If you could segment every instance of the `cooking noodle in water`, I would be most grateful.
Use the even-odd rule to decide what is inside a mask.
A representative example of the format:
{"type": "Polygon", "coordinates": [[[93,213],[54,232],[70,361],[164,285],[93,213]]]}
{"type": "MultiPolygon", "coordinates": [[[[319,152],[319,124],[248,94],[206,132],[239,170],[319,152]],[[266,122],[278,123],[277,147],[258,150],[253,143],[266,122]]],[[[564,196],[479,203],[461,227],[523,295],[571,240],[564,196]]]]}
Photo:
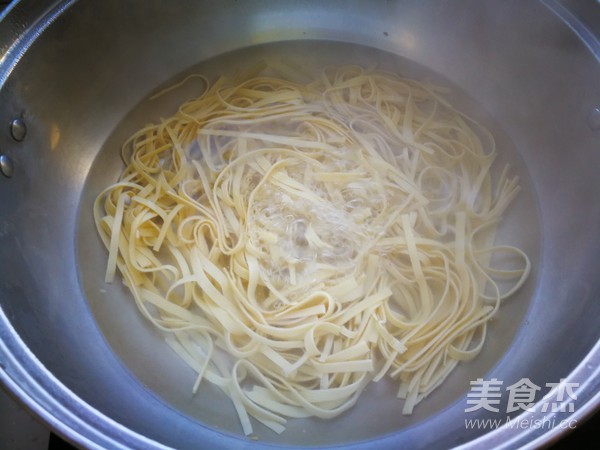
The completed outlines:
{"type": "Polygon", "coordinates": [[[351,66],[328,69],[308,83],[291,82],[277,75],[277,68],[244,79],[221,77],[198,97],[182,105],[174,116],[136,132],[122,147],[126,167],[119,180],[97,196],[94,211],[98,231],[109,252],[105,281],[112,282],[118,270],[144,316],[164,332],[168,344],[198,373],[194,393],[202,382],[214,383],[231,398],[246,434],[252,433],[250,416],[277,432],[282,432],[287,418],[309,417],[332,418],[352,407],[367,384],[387,377],[397,384],[405,415],[444,380],[458,363],[475,357],[483,345],[488,321],[495,315],[502,301],[522,285],[529,272],[529,258],[516,247],[494,244],[494,232],[504,212],[519,190],[518,181],[505,167],[493,181],[490,170],[496,155],[493,138],[485,128],[452,107],[443,97],[441,88],[382,72],[351,66]],[[518,270],[493,267],[493,255],[508,255],[520,262],[518,270]],[[500,292],[500,279],[512,280],[508,291],[500,292]]]}

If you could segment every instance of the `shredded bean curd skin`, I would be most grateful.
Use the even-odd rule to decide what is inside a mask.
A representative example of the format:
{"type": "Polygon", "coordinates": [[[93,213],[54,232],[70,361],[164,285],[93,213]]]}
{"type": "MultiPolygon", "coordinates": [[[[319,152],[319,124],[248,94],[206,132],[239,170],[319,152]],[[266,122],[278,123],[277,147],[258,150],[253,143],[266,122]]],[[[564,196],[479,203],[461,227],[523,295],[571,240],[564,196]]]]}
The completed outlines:
{"type": "Polygon", "coordinates": [[[250,416],[280,434],[288,418],[317,417],[330,419],[353,407],[367,384],[387,377],[397,384],[405,415],[442,382],[459,362],[474,358],[483,346],[488,321],[495,315],[502,301],[525,282],[531,266],[527,255],[516,247],[494,244],[495,229],[520,187],[507,168],[493,181],[490,170],[496,155],[494,139],[486,129],[451,106],[436,86],[357,66],[332,67],[308,82],[288,82],[277,64],[253,75],[218,79],[197,98],[183,104],[174,116],[139,130],[123,145],[122,154],[126,167],[118,182],[104,189],[93,206],[98,231],[109,253],[105,281],[112,282],[118,269],[143,315],[164,333],[168,344],[198,374],[194,392],[204,380],[217,386],[231,398],[245,434],[253,433],[250,416]],[[493,254],[507,254],[517,260],[519,269],[503,270],[490,266],[493,254]],[[499,278],[512,280],[508,292],[500,292],[499,278]]]}

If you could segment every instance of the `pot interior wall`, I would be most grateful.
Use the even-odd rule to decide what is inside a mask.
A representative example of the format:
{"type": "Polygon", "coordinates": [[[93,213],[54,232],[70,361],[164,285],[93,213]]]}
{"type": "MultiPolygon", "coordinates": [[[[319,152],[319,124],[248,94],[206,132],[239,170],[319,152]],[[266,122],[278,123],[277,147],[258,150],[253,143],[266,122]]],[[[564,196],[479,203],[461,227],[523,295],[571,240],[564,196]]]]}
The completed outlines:
{"type": "Polygon", "coordinates": [[[519,2],[399,3],[374,8],[367,2],[220,2],[218,9],[208,2],[152,2],[142,8],[134,2],[75,3],[37,39],[14,69],[0,92],[2,124],[19,115],[28,125],[27,139],[19,144],[2,135],[0,144],[17,162],[14,178],[0,180],[2,197],[0,261],[5,268],[0,289],[1,308],[15,330],[39,361],[62,383],[89,405],[130,429],[166,445],[182,448],[223,437],[208,430],[229,434],[231,446],[243,439],[230,400],[208,385],[195,397],[190,394],[195,375],[163,344],[162,339],[137,312],[129,294],[119,283],[103,284],[106,256],[93,227],[91,204],[102,187],[115,180],[121,170],[120,145],[139,126],[160,117],[200,87],[193,83],[153,102],[147,95],[190,72],[202,72],[211,77],[249,65],[259,58],[291,56],[312,65],[356,63],[383,67],[415,78],[428,77],[453,88],[454,101],[493,130],[498,142],[501,163],[507,161],[521,177],[522,191],[500,231],[499,240],[524,248],[532,260],[534,271],[527,285],[505,305],[491,327],[484,351],[476,360],[461,365],[410,417],[402,417],[393,386],[383,383],[369,387],[354,410],[332,421],[306,420],[290,421],[288,430],[279,437],[257,425],[257,435],[261,441],[304,445],[352,442],[386,436],[377,445],[439,447],[472,440],[486,430],[464,429],[465,396],[473,379],[496,377],[508,385],[525,376],[541,386],[567,376],[598,340],[599,282],[595,274],[600,254],[600,216],[597,135],[587,124],[587,114],[600,100],[600,71],[596,60],[568,29],[541,4],[519,7],[519,2]]]}
{"type": "MultiPolygon", "coordinates": [[[[87,177],[81,201],[77,244],[79,259],[80,278],[94,317],[110,345],[141,382],[178,410],[215,427],[239,433],[240,428],[233,406],[225,396],[207,383],[195,397],[190,393],[196,376],[168,347],[163,338],[139,313],[128,290],[118,282],[110,286],[103,282],[107,256],[100,239],[94,236],[94,225],[90,208],[99,192],[114,181],[122,169],[120,146],[134,131],[175,111],[179,104],[199,93],[204,87],[204,82],[197,79],[188,85],[154,100],[146,98],[124,119],[106,141],[95,160],[87,177]]],[[[504,354],[513,340],[528,307],[535,283],[534,275],[526,288],[508,302],[494,322],[486,351],[471,364],[466,364],[410,416],[401,415],[402,401],[397,399],[395,383],[381,382],[368,387],[364,397],[351,412],[331,421],[313,420],[291,420],[285,433],[279,436],[258,425],[256,434],[264,441],[315,443],[319,444],[368,439],[416,424],[460,399],[469,388],[469,381],[483,377],[504,354]],[[343,431],[339,434],[328,432],[332,427],[343,431]],[[361,427],[352,427],[357,422],[361,422],[361,427]]],[[[166,85],[171,85],[193,73],[203,73],[212,81],[220,75],[232,75],[238,70],[248,70],[262,61],[294,60],[309,73],[317,73],[327,65],[359,64],[365,67],[374,66],[420,80],[427,79],[446,86],[451,84],[439,75],[398,56],[353,44],[321,41],[289,41],[282,43],[254,46],[213,58],[179,75],[166,85]]],[[[489,116],[461,91],[454,87],[454,103],[492,129],[502,151],[496,167],[500,169],[508,162],[524,182],[524,189],[500,230],[500,241],[517,245],[530,254],[537,265],[539,250],[540,227],[536,215],[530,215],[536,205],[523,163],[516,149],[489,116]]]]}

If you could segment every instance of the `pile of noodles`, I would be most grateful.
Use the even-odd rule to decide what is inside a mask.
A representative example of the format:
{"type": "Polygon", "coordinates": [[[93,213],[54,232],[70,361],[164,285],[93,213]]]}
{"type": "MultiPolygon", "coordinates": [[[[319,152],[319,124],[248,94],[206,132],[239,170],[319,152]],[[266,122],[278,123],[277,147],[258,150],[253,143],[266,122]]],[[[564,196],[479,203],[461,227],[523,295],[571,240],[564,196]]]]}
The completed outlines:
{"type": "Polygon", "coordinates": [[[494,141],[489,132],[451,106],[436,87],[386,73],[351,66],[328,69],[309,83],[290,82],[277,76],[257,75],[245,80],[220,78],[197,98],[183,104],[175,115],[138,131],[123,146],[125,169],[119,181],[98,195],[94,210],[98,231],[109,252],[106,279],[109,283],[119,271],[143,315],[164,332],[168,343],[198,374],[194,393],[202,381],[215,384],[231,398],[246,434],[252,433],[251,416],[277,432],[283,431],[286,418],[310,417],[331,418],[353,407],[367,383],[387,378],[397,384],[406,414],[445,379],[459,361],[471,360],[483,346],[487,325],[504,299],[521,286],[529,273],[529,258],[516,247],[494,245],[495,228],[520,187],[505,168],[493,181],[490,170],[495,157],[494,141]],[[513,255],[520,269],[500,270],[489,265],[493,254],[513,255]],[[509,292],[500,292],[498,278],[513,280],[509,292]]]}

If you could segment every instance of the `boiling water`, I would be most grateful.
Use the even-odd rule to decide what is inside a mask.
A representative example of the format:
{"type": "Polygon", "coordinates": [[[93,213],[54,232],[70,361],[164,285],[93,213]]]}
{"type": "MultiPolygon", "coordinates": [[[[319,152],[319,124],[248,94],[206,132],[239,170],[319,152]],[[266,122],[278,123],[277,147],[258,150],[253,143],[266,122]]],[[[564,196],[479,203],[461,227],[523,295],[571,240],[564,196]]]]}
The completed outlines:
{"type": "Polygon", "coordinates": [[[535,201],[525,168],[514,145],[502,129],[477,102],[440,75],[403,58],[371,48],[333,42],[297,41],[246,48],[205,61],[158,86],[135,106],[104,143],[88,175],[80,207],[78,242],[80,278],[91,309],[108,343],[139,382],[173,408],[209,426],[241,435],[237,416],[229,399],[211,384],[205,382],[194,397],[191,392],[196,374],[167,347],[161,334],[141,316],[128,290],[117,281],[110,285],[104,284],[104,270],[107,254],[95,231],[92,215],[92,204],[99,192],[117,179],[123,167],[120,157],[121,144],[134,132],[144,125],[172,115],[181,103],[200,94],[206,86],[202,78],[191,78],[179,87],[153,99],[153,95],[195,73],[203,74],[210,81],[221,75],[250,72],[266,61],[290,61],[300,69],[290,72],[288,76],[302,78],[303,74],[318,73],[324,66],[355,64],[390,71],[412,79],[425,80],[451,88],[447,98],[460,110],[475,118],[490,130],[495,137],[498,151],[497,169],[509,163],[513,173],[520,176],[522,191],[507,213],[498,233],[497,241],[516,246],[524,250],[532,260],[534,272],[526,285],[503,305],[497,317],[490,325],[485,348],[474,361],[460,364],[441,386],[419,405],[411,416],[401,416],[403,401],[395,398],[396,389],[392,382],[382,381],[368,386],[356,406],[350,411],[330,421],[315,419],[290,419],[287,430],[280,437],[254,421],[255,433],[262,441],[290,442],[289,435],[304,445],[340,443],[338,436],[327,431],[332,427],[343,427],[348,442],[370,438],[414,425],[454,403],[463,402],[471,380],[484,377],[505,354],[515,337],[529,304],[535,282],[535,269],[539,251],[540,228],[537,218],[535,201]]]}

